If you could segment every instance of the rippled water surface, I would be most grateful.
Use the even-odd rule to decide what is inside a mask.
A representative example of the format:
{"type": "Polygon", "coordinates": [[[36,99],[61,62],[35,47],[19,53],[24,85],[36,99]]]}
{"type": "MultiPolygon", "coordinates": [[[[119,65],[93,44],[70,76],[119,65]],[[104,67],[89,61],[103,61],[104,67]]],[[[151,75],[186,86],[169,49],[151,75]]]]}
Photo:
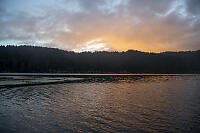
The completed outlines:
{"type": "Polygon", "coordinates": [[[198,132],[200,129],[200,76],[164,76],[145,76],[123,77],[117,77],[109,79],[91,79],[91,80],[78,83],[70,83],[24,87],[10,88],[0,88],[0,133],[24,132],[29,133],[39,132],[46,133],[83,132],[187,132],[198,132]]]}

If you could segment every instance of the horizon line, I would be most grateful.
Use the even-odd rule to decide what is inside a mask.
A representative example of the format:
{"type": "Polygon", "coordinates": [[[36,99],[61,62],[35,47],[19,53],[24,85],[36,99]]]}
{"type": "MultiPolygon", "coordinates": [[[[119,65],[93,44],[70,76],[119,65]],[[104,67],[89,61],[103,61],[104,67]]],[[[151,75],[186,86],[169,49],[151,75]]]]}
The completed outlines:
{"type": "Polygon", "coordinates": [[[114,51],[107,51],[103,50],[91,51],[80,51],[68,50],[55,47],[42,46],[34,45],[36,46],[32,45],[0,45],[0,47],[31,47],[40,48],[44,48],[55,49],[68,52],[81,53],[90,52],[88,53],[103,52],[111,52],[109,53],[116,52],[121,53],[131,51],[139,52],[144,53],[158,54],[162,53],[166,53],[171,52],[171,53],[176,52],[176,53],[181,52],[193,52],[200,51],[200,49],[194,50],[170,50],[158,52],[146,51],[142,51],[135,49],[129,49],[125,51],[116,51],[118,50],[114,51]]]}

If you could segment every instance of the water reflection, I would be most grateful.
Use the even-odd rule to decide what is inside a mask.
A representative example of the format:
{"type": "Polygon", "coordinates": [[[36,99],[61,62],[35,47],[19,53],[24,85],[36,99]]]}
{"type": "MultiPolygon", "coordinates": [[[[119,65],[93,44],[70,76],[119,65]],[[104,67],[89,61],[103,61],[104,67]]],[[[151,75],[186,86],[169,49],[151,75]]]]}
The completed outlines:
{"type": "Polygon", "coordinates": [[[200,80],[200,76],[136,76],[134,77],[129,77],[99,78],[92,78],[88,81],[80,83],[49,85],[27,87],[9,88],[4,88],[0,89],[0,132],[198,132],[200,121],[200,115],[199,111],[200,107],[200,96],[199,92],[200,80]]]}

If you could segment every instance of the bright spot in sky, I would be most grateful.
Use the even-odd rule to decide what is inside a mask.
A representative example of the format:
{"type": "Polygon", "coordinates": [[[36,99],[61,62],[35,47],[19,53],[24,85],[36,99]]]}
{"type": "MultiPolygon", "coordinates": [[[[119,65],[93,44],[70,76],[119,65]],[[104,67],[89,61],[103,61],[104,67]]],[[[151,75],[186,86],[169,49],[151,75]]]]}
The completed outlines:
{"type": "Polygon", "coordinates": [[[81,52],[92,51],[90,52],[99,51],[108,51],[109,49],[110,48],[106,47],[106,43],[102,42],[104,41],[100,39],[94,39],[96,40],[92,40],[85,43],[82,48],[77,49],[73,50],[77,52],[81,52]]]}
{"type": "Polygon", "coordinates": [[[131,49],[148,52],[158,52],[180,50],[196,50],[200,49],[200,0],[0,0],[0,45],[27,45],[51,47],[70,51],[74,50],[79,52],[82,51],[125,51],[131,49]]]}

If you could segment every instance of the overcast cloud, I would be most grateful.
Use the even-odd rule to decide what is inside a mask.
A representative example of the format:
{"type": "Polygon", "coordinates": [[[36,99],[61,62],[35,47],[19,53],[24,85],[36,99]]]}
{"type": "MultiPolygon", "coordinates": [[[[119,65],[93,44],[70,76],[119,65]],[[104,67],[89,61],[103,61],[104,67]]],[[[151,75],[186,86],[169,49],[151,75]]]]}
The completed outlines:
{"type": "Polygon", "coordinates": [[[173,50],[195,50],[200,49],[200,0],[0,0],[0,45],[35,45],[61,48],[67,50],[83,51],[94,50],[119,50],[119,51],[131,49],[135,49],[143,51],[153,51],[155,52],[173,50]]]}

